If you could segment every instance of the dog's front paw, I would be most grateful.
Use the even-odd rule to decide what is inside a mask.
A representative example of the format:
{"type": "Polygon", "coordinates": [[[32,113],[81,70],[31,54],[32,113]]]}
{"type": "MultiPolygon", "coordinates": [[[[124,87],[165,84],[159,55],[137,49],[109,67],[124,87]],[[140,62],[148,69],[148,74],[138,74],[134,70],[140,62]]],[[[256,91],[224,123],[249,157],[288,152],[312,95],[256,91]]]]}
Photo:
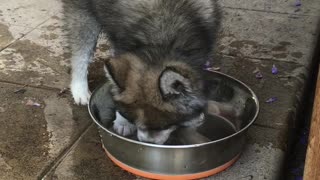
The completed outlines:
{"type": "Polygon", "coordinates": [[[73,97],[74,100],[76,104],[81,105],[87,105],[89,101],[89,99],[91,95],[90,90],[89,92],[88,85],[85,83],[81,83],[73,82],[71,85],[71,90],[73,97]]]}
{"type": "Polygon", "coordinates": [[[124,136],[129,136],[135,133],[136,129],[136,126],[127,121],[124,117],[119,114],[121,113],[116,112],[116,120],[114,122],[113,126],[113,130],[118,134],[124,136]]]}

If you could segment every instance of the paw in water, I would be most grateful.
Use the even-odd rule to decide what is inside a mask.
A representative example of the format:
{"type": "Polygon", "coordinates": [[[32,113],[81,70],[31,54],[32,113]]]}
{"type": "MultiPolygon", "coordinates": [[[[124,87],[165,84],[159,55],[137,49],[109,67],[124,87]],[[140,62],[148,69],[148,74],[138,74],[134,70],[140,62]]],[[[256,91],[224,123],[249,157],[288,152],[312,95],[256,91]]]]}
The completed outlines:
{"type": "Polygon", "coordinates": [[[114,122],[113,126],[113,130],[118,134],[122,136],[128,136],[133,135],[136,131],[136,126],[132,124],[126,119],[122,116],[121,116],[119,112],[116,112],[116,120],[114,122]]]}

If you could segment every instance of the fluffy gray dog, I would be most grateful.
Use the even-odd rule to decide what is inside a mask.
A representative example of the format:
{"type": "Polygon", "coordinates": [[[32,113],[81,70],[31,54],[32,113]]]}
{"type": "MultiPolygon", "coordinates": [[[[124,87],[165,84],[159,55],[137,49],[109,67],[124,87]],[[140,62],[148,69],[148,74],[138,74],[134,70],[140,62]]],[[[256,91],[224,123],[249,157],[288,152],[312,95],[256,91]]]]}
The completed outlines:
{"type": "Polygon", "coordinates": [[[164,143],[172,132],[179,126],[200,126],[203,120],[203,112],[206,106],[206,102],[203,92],[202,67],[205,62],[210,56],[219,22],[219,12],[215,1],[211,0],[64,0],[65,22],[69,30],[69,42],[72,49],[72,76],[71,89],[74,100],[78,104],[87,104],[90,94],[87,79],[87,67],[93,56],[98,37],[101,32],[106,34],[112,46],[112,58],[106,62],[106,74],[113,86],[112,93],[119,110],[114,126],[115,131],[120,134],[126,136],[137,130],[139,140],[160,144],[164,143]]]}

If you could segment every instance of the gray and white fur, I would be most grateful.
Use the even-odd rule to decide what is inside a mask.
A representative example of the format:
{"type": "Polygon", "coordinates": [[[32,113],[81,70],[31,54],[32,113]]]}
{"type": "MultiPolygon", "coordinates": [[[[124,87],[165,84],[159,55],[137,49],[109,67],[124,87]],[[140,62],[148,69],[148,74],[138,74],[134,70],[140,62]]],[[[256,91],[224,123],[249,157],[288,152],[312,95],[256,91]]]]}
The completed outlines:
{"type": "MultiPolygon", "coordinates": [[[[72,73],[71,90],[75,103],[83,105],[87,104],[90,94],[87,77],[88,71],[88,66],[93,57],[99,34],[104,32],[107,36],[112,46],[113,57],[117,57],[123,54],[132,54],[141,59],[143,63],[151,67],[161,66],[164,59],[168,59],[185,63],[201,75],[202,66],[211,55],[215,39],[215,35],[219,26],[220,15],[217,4],[215,0],[62,0],[64,4],[65,23],[69,33],[68,38],[72,53],[72,73]]],[[[165,130],[166,135],[160,134],[162,136],[168,136],[174,128],[171,127],[165,130]]],[[[176,75],[174,71],[170,72],[178,78],[183,79],[182,75],[176,75]]],[[[145,133],[139,132],[142,139],[147,138],[145,133]]],[[[181,103],[189,104],[186,97],[181,103]]],[[[173,80],[168,79],[162,82],[165,83],[173,80]]],[[[156,143],[163,143],[163,140],[156,143]]]]}

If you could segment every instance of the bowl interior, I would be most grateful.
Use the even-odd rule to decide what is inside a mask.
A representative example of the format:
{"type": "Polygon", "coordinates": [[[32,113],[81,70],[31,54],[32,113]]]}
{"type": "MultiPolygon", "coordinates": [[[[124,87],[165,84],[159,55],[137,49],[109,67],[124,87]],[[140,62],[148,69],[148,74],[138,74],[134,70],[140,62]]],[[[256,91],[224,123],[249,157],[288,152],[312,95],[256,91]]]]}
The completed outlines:
{"type": "MultiPolygon", "coordinates": [[[[197,128],[195,132],[187,133],[187,131],[181,133],[177,132],[172,134],[166,143],[167,146],[178,145],[186,145],[213,142],[225,139],[235,135],[245,130],[253,123],[257,116],[259,108],[257,97],[251,89],[243,83],[227,75],[217,72],[206,72],[205,89],[205,93],[208,98],[208,107],[205,116],[205,123],[197,128]],[[190,135],[191,139],[196,132],[199,135],[200,139],[183,141],[180,137],[190,135]]],[[[111,135],[118,136],[123,139],[141,144],[134,135],[130,137],[123,137],[116,134],[112,131],[112,124],[115,117],[115,106],[109,91],[110,87],[108,83],[105,83],[95,90],[92,95],[88,106],[91,116],[98,126],[111,135]]]]}

